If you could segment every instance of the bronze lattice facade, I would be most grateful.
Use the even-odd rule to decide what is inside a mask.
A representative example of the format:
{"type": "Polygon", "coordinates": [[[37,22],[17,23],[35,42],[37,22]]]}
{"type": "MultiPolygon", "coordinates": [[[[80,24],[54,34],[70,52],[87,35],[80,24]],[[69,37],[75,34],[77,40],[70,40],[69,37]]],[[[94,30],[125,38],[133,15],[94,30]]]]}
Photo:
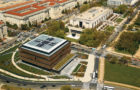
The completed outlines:
{"type": "Polygon", "coordinates": [[[70,44],[71,46],[70,42],[67,41],[65,42],[61,45],[59,46],[49,53],[48,52],[46,56],[46,52],[44,52],[37,50],[33,48],[25,47],[23,44],[20,48],[19,46],[19,52],[21,60],[25,61],[26,62],[30,63],[37,66],[51,70],[52,70],[53,67],[64,57],[69,53],[70,53],[71,49],[70,48],[70,44]]]}

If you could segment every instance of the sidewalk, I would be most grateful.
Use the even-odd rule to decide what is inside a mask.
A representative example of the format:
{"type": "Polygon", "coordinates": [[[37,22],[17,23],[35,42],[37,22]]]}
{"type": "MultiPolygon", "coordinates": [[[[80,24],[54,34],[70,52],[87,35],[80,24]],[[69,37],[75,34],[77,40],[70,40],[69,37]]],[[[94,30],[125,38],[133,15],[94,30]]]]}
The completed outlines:
{"type": "Polygon", "coordinates": [[[135,90],[140,90],[140,88],[138,87],[126,84],[120,83],[109,81],[104,81],[104,83],[109,84],[114,84],[114,85],[126,87],[131,88],[135,90]]]}
{"type": "Polygon", "coordinates": [[[26,73],[32,75],[40,77],[47,79],[48,79],[46,75],[40,75],[32,73],[21,68],[17,65],[16,64],[14,60],[15,55],[17,50],[13,53],[12,57],[11,61],[12,59],[12,64],[18,69],[21,71],[26,73]]]}
{"type": "Polygon", "coordinates": [[[98,81],[99,83],[103,83],[104,79],[104,75],[105,65],[105,59],[101,57],[100,59],[100,63],[99,66],[100,64],[99,69],[99,75],[98,73],[99,76],[98,81]]]}
{"type": "Polygon", "coordinates": [[[93,73],[94,69],[94,65],[95,61],[94,63],[95,57],[93,54],[89,54],[88,62],[86,71],[84,77],[80,79],[82,82],[89,82],[92,78],[91,77],[91,73],[93,73]]]}

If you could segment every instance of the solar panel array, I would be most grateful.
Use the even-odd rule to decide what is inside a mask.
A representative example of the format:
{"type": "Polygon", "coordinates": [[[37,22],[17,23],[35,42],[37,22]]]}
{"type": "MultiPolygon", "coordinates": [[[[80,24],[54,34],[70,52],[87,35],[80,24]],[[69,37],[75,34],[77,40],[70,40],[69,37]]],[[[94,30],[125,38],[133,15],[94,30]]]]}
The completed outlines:
{"type": "Polygon", "coordinates": [[[24,44],[24,46],[25,46],[37,49],[42,50],[46,52],[49,52],[58,47],[59,47],[59,44],[60,46],[63,42],[67,41],[66,40],[59,38],[46,35],[43,34],[30,41],[24,44]]]}
{"type": "Polygon", "coordinates": [[[55,46],[58,42],[54,41],[54,38],[48,38],[45,40],[36,39],[34,42],[39,43],[35,46],[42,47],[45,45],[55,46]]]}

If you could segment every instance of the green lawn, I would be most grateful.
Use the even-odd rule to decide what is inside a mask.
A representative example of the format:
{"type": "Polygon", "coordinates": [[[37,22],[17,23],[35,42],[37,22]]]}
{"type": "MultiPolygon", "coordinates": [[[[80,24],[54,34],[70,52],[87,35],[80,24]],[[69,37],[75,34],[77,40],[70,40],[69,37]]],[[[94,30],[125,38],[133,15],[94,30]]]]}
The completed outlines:
{"type": "Polygon", "coordinates": [[[119,23],[124,19],[119,18],[115,21],[118,23],[119,23]]]}
{"type": "MultiPolygon", "coordinates": [[[[18,47],[18,45],[2,53],[3,54],[4,54],[6,55],[0,55],[0,68],[1,68],[15,74],[22,76],[29,77],[36,78],[36,76],[30,75],[23,72],[22,72],[14,67],[11,61],[12,53],[8,54],[5,53],[7,53],[13,51],[15,51],[18,47]]],[[[38,78],[39,78],[39,77],[38,76],[38,78]]]]}
{"type": "Polygon", "coordinates": [[[38,74],[47,75],[51,75],[53,74],[46,71],[41,70],[30,66],[20,63],[17,65],[25,70],[28,70],[26,71],[32,72],[38,74]]]}
{"type": "Polygon", "coordinates": [[[49,78],[58,79],[71,79],[67,76],[53,76],[49,78]]]}
{"type": "Polygon", "coordinates": [[[78,40],[66,37],[64,38],[67,40],[73,42],[78,42],[78,40]]]}
{"type": "Polygon", "coordinates": [[[20,60],[19,52],[16,52],[14,59],[15,61],[16,62],[20,60]]]}
{"type": "Polygon", "coordinates": [[[73,71],[73,72],[77,72],[78,70],[81,66],[81,64],[78,64],[74,70],[73,71]]]}
{"type": "Polygon", "coordinates": [[[13,47],[6,51],[0,54],[4,54],[15,51],[19,46],[20,45],[17,45],[13,47]]]}
{"type": "Polygon", "coordinates": [[[105,80],[110,81],[122,83],[131,85],[135,86],[140,87],[140,69],[139,69],[132,67],[127,66],[118,64],[112,64],[106,61],[105,64],[105,80]]]}

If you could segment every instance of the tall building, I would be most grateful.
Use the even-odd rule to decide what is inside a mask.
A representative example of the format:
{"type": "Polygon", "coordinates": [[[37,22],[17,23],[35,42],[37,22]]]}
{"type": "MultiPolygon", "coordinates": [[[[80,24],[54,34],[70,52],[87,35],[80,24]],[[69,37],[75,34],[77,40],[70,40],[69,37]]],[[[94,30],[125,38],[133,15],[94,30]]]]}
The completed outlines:
{"type": "Polygon", "coordinates": [[[7,27],[1,20],[0,22],[0,39],[2,39],[6,38],[8,34],[7,31],[7,27]]]}
{"type": "Polygon", "coordinates": [[[71,49],[70,48],[70,42],[66,40],[59,38],[46,35],[43,34],[30,41],[24,44],[19,48],[20,56],[21,60],[22,60],[28,63],[44,68],[50,70],[52,70],[55,65],[63,59],[66,55],[70,53],[71,49]]]}

